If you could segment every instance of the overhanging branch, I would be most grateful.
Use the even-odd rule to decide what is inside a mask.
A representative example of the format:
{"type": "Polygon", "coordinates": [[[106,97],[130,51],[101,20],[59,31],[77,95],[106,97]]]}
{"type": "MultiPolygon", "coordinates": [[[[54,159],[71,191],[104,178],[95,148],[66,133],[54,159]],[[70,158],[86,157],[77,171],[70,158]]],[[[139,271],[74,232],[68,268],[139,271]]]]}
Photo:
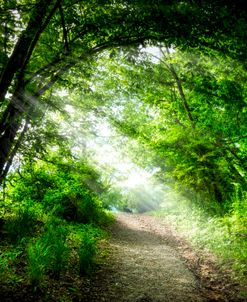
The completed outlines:
{"type": "Polygon", "coordinates": [[[68,53],[69,51],[69,44],[67,32],[66,26],[65,22],[63,9],[61,3],[59,3],[59,12],[61,17],[61,21],[63,30],[63,38],[65,45],[65,49],[68,53]]]}

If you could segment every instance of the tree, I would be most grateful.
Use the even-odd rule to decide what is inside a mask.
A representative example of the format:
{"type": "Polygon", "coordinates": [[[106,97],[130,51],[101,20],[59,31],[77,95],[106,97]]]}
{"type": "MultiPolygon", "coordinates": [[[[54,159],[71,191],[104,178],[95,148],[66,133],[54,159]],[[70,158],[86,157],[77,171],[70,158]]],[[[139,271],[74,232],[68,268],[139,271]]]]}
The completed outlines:
{"type": "Polygon", "coordinates": [[[203,56],[198,52],[181,52],[177,50],[168,56],[161,53],[162,57],[156,57],[155,61],[144,51],[140,49],[139,53],[133,53],[128,50],[112,53],[107,51],[98,62],[98,69],[92,74],[88,84],[94,91],[85,92],[84,100],[88,96],[93,100],[97,100],[97,96],[100,95],[97,109],[108,117],[109,121],[125,135],[144,145],[141,149],[131,141],[127,149],[134,150],[133,154],[138,163],[146,167],[151,162],[162,169],[159,173],[163,181],[167,183],[174,179],[185,192],[197,192],[204,196],[205,201],[213,198],[223,205],[224,201],[231,198],[236,186],[246,187],[246,123],[245,118],[246,102],[245,71],[242,64],[228,58],[203,56]]]}
{"type": "MultiPolygon", "coordinates": [[[[12,46],[11,53],[6,61],[6,64],[2,70],[0,84],[0,101],[2,105],[1,109],[2,113],[0,127],[1,134],[0,143],[1,147],[0,160],[0,175],[5,174],[4,168],[14,147],[18,131],[23,123],[23,119],[30,118],[26,115],[33,111],[39,98],[45,94],[63,74],[79,62],[107,47],[115,43],[114,38],[108,41],[105,36],[104,11],[96,2],[86,6],[84,1],[77,2],[71,7],[70,2],[63,2],[63,8],[60,0],[56,1],[37,1],[32,7],[30,15],[26,17],[26,11],[21,8],[15,3],[5,4],[4,10],[6,14],[10,11],[17,10],[22,18],[22,27],[16,44],[12,46]],[[100,35],[95,34],[100,27],[102,31],[100,35]],[[11,95],[10,100],[7,94],[8,91],[11,95]],[[29,21],[23,21],[29,17],[29,21]],[[94,24],[90,23],[95,20],[94,24]]],[[[116,13],[116,7],[110,7],[110,9],[116,13]]],[[[106,16],[110,13],[106,10],[105,14],[106,16]]],[[[139,38],[135,36],[132,38],[136,40],[139,38]]],[[[132,37],[128,37],[129,44],[132,37]]],[[[27,2],[25,6],[31,4],[27,2]]],[[[5,53],[6,58],[9,53],[5,53]]],[[[118,43],[121,43],[121,37],[118,43]]]]}
{"type": "Polygon", "coordinates": [[[209,1],[192,1],[188,2],[176,1],[165,2],[150,0],[122,1],[100,0],[87,1],[83,0],[76,0],[72,2],[68,0],[5,1],[1,5],[1,25],[0,34],[2,38],[1,44],[0,65],[1,72],[0,81],[0,111],[1,115],[0,124],[0,180],[2,180],[14,152],[20,143],[20,139],[24,136],[21,130],[27,119],[32,118],[32,113],[39,102],[44,103],[46,92],[52,88],[67,73],[74,73],[82,61],[88,60],[104,49],[109,48],[150,42],[165,41],[168,45],[175,44],[182,47],[199,47],[204,51],[209,48],[230,55],[235,58],[245,60],[246,23],[245,22],[246,12],[243,8],[245,2],[239,1],[237,5],[218,0],[213,4],[209,1]]]}

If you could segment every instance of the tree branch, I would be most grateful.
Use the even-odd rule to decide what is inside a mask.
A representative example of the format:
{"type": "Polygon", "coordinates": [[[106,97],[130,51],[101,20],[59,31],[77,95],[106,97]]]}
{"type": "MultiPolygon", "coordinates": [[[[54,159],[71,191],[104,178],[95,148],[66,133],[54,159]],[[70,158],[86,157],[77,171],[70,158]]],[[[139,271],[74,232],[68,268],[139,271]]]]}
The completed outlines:
{"type": "Polygon", "coordinates": [[[67,31],[65,23],[64,14],[61,3],[59,3],[59,12],[61,17],[61,21],[63,29],[63,39],[65,43],[65,49],[68,53],[69,51],[69,45],[67,31]]]}
{"type": "MultiPolygon", "coordinates": [[[[184,93],[183,88],[181,82],[173,65],[165,63],[166,66],[172,75],[176,82],[180,97],[182,101],[184,108],[191,123],[192,128],[195,128],[195,125],[193,116],[192,116],[190,108],[184,93]]],[[[167,53],[169,56],[170,52],[167,46],[166,49],[167,53]]],[[[165,57],[165,55],[164,51],[160,48],[161,51],[164,57],[165,57]]]]}

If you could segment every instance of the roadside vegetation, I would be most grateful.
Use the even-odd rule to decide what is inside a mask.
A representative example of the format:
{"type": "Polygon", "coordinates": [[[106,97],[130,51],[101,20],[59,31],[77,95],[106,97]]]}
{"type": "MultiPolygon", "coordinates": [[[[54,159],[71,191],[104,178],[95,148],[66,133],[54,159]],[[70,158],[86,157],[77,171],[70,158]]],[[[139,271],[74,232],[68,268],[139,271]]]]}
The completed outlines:
{"type": "MultiPolygon", "coordinates": [[[[106,237],[105,226],[114,219],[109,209],[143,212],[157,209],[156,215],[165,216],[168,221],[186,235],[194,244],[214,253],[233,270],[235,275],[244,282],[247,274],[247,135],[247,91],[246,44],[247,38],[245,1],[218,1],[104,0],[8,0],[0,1],[0,240],[0,297],[7,300],[12,294],[21,301],[20,294],[35,293],[48,301],[52,296],[65,301],[72,297],[80,297],[80,287],[86,286],[87,277],[101,261],[105,253],[100,247],[106,237]],[[150,185],[134,180],[141,168],[156,180],[150,185]],[[132,186],[126,179],[134,166],[124,162],[126,156],[137,168],[132,175],[132,186]],[[120,186],[121,181],[129,186],[120,186]]],[[[31,301],[36,299],[27,295],[31,301]]]]}
{"type": "Polygon", "coordinates": [[[176,230],[177,230],[179,235],[189,241],[196,250],[200,250],[200,255],[203,259],[203,255],[214,261],[216,266],[222,271],[228,271],[236,281],[242,283],[243,287],[244,295],[246,295],[247,247],[247,243],[246,228],[247,224],[246,217],[246,196],[240,201],[237,196],[229,210],[223,214],[213,214],[209,212],[187,199],[187,200],[181,196],[176,198],[175,194],[171,194],[173,197],[173,201],[164,200],[162,208],[151,213],[153,215],[162,218],[176,230]]]}
{"type": "MultiPolygon", "coordinates": [[[[71,278],[71,287],[77,278],[90,274],[100,262],[101,255],[105,250],[97,248],[101,241],[106,239],[107,233],[103,229],[113,220],[113,216],[107,212],[101,200],[100,193],[95,192],[96,187],[101,193],[106,189],[100,182],[96,173],[84,162],[64,162],[60,161],[49,163],[37,160],[22,166],[18,171],[11,174],[3,193],[5,198],[1,203],[1,245],[0,264],[1,296],[6,299],[14,295],[20,286],[25,294],[25,289],[35,293],[45,288],[50,288],[52,283],[65,279],[68,274],[71,278]],[[94,187],[93,191],[89,183],[94,187]]],[[[70,291],[58,294],[58,299],[65,299],[70,291]]],[[[54,295],[54,289],[50,291],[50,295],[54,295]]],[[[80,289],[75,287],[74,294],[80,289]]],[[[46,299],[52,298],[48,294],[46,299]]]]}

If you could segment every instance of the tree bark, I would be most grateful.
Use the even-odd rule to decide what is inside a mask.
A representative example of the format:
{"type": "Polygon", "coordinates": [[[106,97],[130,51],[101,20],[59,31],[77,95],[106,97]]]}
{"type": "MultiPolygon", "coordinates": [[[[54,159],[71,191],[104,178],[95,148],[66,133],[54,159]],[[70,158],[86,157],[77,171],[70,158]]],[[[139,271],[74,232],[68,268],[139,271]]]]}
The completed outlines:
{"type": "Polygon", "coordinates": [[[26,105],[24,99],[24,90],[20,86],[16,91],[12,99],[12,101],[8,106],[4,114],[5,118],[1,125],[2,127],[2,133],[0,139],[0,178],[1,180],[5,166],[8,161],[10,153],[14,144],[17,133],[22,123],[23,114],[26,110],[26,105]],[[17,103],[22,104],[23,107],[18,107],[14,104],[19,104],[17,103]]]}
{"type": "Polygon", "coordinates": [[[25,135],[28,129],[29,122],[30,120],[30,116],[28,115],[26,119],[25,124],[21,133],[18,138],[12,151],[3,169],[2,174],[0,174],[0,186],[8,173],[11,166],[13,162],[13,160],[15,156],[16,155],[18,150],[22,143],[25,135]]]}
{"type": "Polygon", "coordinates": [[[34,12],[31,15],[29,22],[26,29],[22,33],[7,63],[5,68],[2,73],[0,79],[0,104],[4,102],[5,96],[11,84],[13,79],[18,71],[22,70],[23,71],[27,65],[34,49],[38,41],[41,34],[44,30],[55,12],[57,7],[61,0],[56,0],[55,4],[49,13],[50,6],[54,0],[41,0],[36,4],[34,12]]]}

